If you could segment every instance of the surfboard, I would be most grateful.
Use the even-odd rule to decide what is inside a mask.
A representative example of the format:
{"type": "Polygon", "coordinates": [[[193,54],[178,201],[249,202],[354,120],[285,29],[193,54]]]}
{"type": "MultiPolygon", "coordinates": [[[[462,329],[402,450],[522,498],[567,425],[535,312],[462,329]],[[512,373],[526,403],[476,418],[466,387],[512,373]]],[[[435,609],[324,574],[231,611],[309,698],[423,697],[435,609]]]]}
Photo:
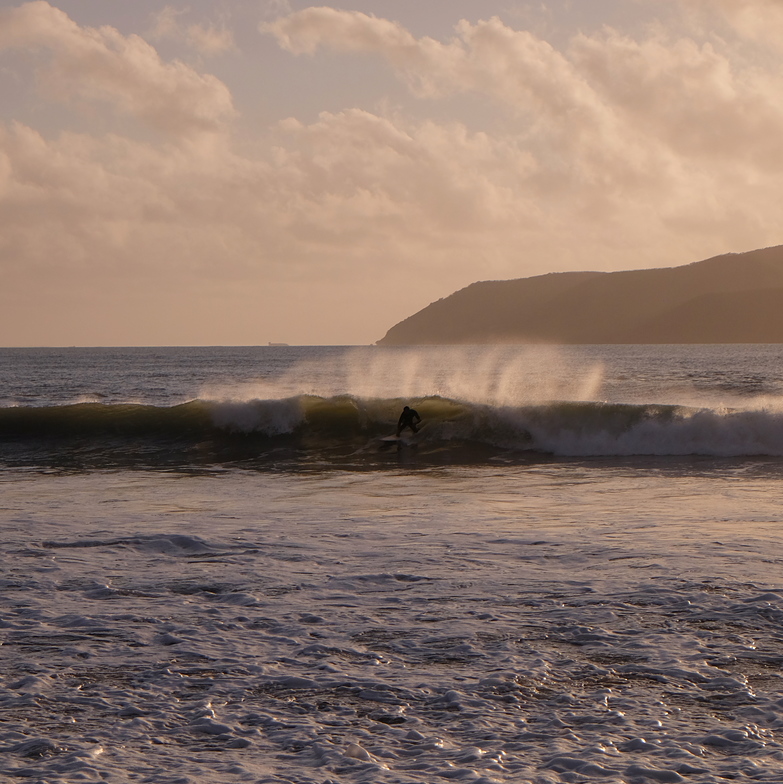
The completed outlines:
{"type": "Polygon", "coordinates": [[[409,446],[415,446],[422,429],[420,424],[418,430],[416,433],[406,430],[399,436],[392,434],[379,438],[378,440],[383,446],[393,444],[409,446]]]}
{"type": "Polygon", "coordinates": [[[403,433],[401,436],[391,435],[379,438],[379,442],[383,445],[397,444],[401,446],[415,446],[418,439],[418,433],[403,433]]]}

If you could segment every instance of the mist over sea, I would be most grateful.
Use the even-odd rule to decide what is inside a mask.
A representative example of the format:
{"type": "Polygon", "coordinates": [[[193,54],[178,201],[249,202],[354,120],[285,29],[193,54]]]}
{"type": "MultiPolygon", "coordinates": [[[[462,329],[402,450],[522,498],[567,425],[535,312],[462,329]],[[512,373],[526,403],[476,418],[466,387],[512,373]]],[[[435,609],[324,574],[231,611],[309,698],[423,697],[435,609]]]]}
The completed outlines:
{"type": "Polygon", "coordinates": [[[0,349],[0,666],[4,687],[0,697],[0,779],[61,783],[79,781],[340,783],[494,782],[647,784],[665,782],[783,781],[783,486],[783,345],[628,346],[306,347],[70,349],[0,349]],[[413,406],[424,420],[421,434],[388,443],[403,404],[413,406]]]}

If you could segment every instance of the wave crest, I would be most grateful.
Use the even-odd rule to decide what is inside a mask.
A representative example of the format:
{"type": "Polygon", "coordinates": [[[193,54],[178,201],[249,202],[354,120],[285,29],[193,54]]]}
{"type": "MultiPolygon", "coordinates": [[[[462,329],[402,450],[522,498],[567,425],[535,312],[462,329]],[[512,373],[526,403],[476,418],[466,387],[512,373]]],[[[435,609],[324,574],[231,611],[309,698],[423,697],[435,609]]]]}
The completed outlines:
{"type": "Polygon", "coordinates": [[[35,408],[19,407],[0,409],[0,460],[7,464],[55,463],[174,465],[241,462],[257,465],[303,460],[372,463],[382,437],[393,433],[401,406],[409,403],[419,411],[425,426],[415,440],[417,459],[442,462],[482,461],[501,456],[555,455],[561,457],[603,457],[704,455],[718,457],[783,456],[783,412],[771,408],[748,410],[692,408],[675,405],[559,402],[522,406],[498,406],[432,396],[414,399],[300,395],[281,399],[219,402],[198,400],[170,407],[129,404],[113,405],[91,403],[35,408]]]}

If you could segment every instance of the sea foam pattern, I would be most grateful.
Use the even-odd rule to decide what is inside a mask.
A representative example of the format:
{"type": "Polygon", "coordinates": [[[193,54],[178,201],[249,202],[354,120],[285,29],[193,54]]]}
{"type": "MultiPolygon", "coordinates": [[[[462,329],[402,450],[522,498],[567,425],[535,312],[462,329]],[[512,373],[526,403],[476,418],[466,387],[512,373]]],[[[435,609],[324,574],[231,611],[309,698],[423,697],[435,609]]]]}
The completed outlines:
{"type": "MultiPolygon", "coordinates": [[[[779,783],[783,716],[780,667],[783,543],[773,524],[751,523],[745,510],[759,487],[737,488],[734,477],[689,491],[700,498],[701,519],[679,499],[661,524],[654,521],[672,492],[672,478],[639,474],[633,482],[604,471],[583,472],[579,507],[568,501],[569,483],[519,467],[499,482],[493,471],[463,471],[445,506],[443,476],[381,475],[188,477],[112,474],[50,476],[3,485],[6,506],[26,510],[0,546],[3,676],[0,778],[53,782],[109,779],[173,782],[362,782],[428,784],[433,781],[644,784],[749,780],[779,783]],[[36,492],[38,506],[24,507],[27,492],[36,492]],[[517,504],[508,504],[513,487],[519,488],[517,504]],[[724,524],[709,522],[719,508],[724,524]]],[[[773,515],[780,498],[771,498],[759,515],[773,515]]]]}

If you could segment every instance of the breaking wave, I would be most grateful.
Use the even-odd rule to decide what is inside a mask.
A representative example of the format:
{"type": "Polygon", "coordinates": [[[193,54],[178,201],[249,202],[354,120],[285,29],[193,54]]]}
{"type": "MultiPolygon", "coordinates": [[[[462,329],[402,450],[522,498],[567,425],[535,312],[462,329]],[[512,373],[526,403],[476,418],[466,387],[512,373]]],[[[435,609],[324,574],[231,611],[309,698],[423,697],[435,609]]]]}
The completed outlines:
{"type": "Polygon", "coordinates": [[[521,406],[480,404],[434,396],[414,400],[300,395],[283,399],[228,402],[197,400],[169,407],[134,404],[109,405],[90,403],[43,407],[0,408],[0,460],[4,465],[147,466],[180,466],[239,463],[258,467],[315,461],[373,465],[391,445],[380,439],[393,433],[399,409],[408,402],[418,410],[425,424],[420,434],[405,446],[415,447],[416,460],[442,463],[554,456],[558,457],[701,456],[728,457],[783,456],[783,412],[770,409],[748,410],[722,410],[669,405],[584,402],[555,402],[521,406]]]}

